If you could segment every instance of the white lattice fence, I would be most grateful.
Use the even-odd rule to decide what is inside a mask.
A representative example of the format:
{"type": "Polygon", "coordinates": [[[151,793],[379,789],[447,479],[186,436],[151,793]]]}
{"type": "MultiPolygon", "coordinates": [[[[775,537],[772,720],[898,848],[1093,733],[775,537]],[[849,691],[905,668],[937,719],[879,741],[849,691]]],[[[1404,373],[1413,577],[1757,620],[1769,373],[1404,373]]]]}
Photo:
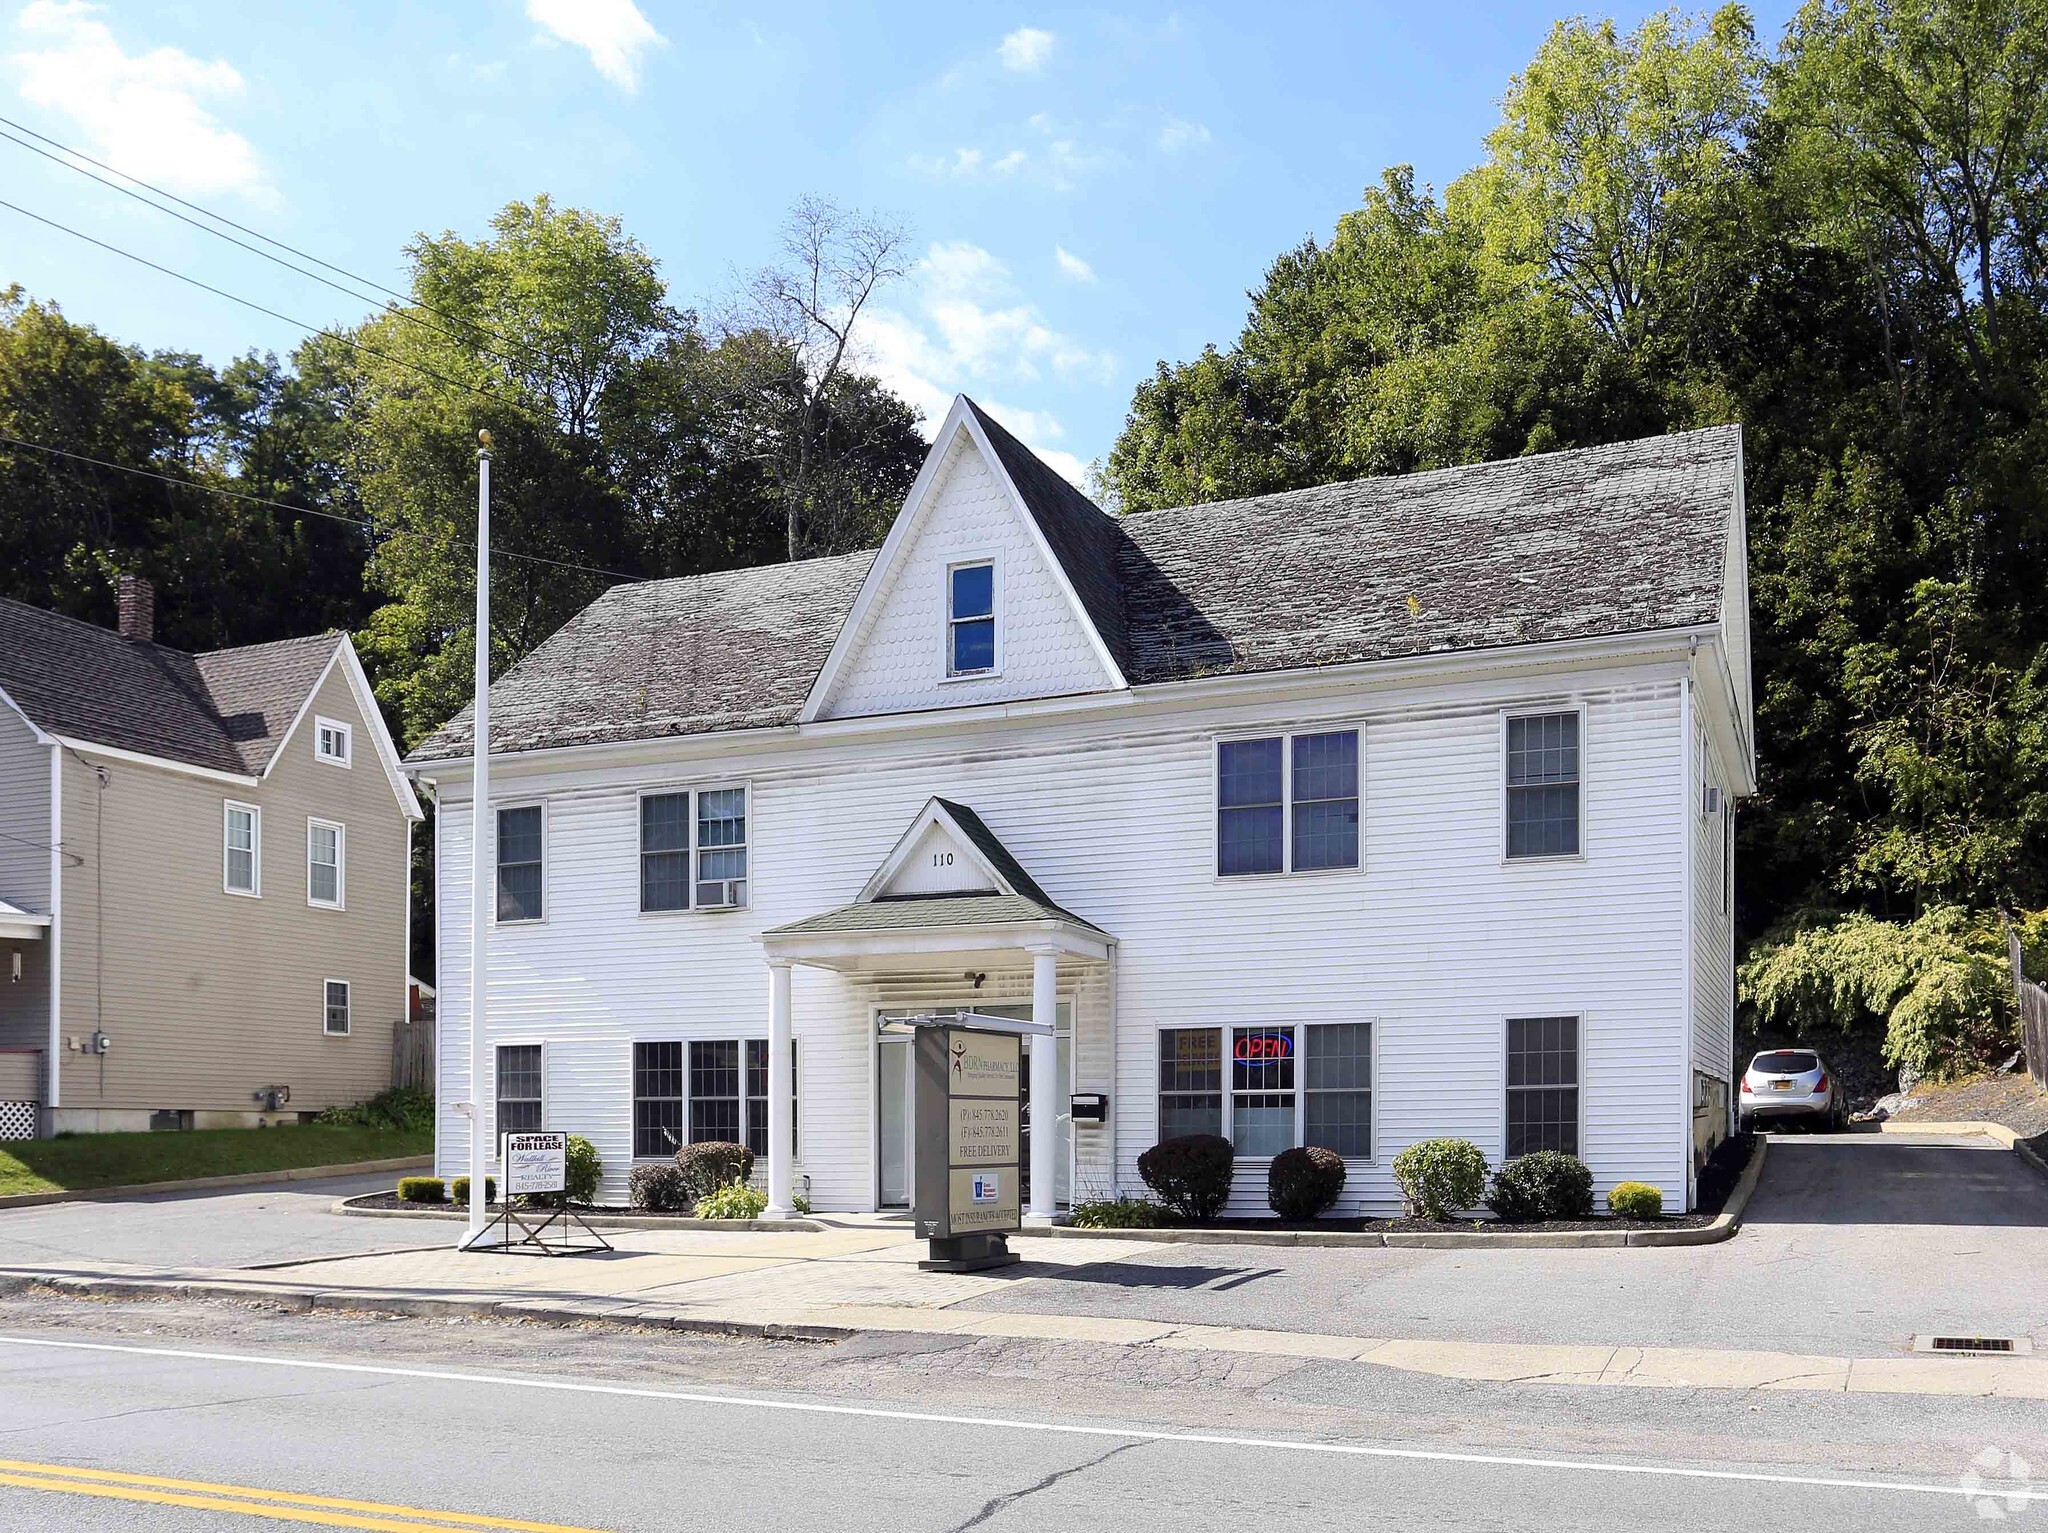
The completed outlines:
{"type": "Polygon", "coordinates": [[[39,1109],[39,1103],[32,1101],[0,1101],[0,1141],[17,1141],[36,1138],[39,1109]]]}

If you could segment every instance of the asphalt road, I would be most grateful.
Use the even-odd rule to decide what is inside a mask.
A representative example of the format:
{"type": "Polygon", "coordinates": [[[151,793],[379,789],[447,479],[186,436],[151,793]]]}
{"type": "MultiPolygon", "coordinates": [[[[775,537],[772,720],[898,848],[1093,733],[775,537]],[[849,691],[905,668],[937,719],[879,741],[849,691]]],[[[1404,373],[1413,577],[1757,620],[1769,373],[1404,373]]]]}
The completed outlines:
{"type": "Polygon", "coordinates": [[[1453,1386],[1345,1364],[1160,1357],[1118,1362],[1115,1349],[948,1338],[892,1338],[826,1348],[485,1324],[319,1320],[178,1303],[117,1306],[11,1299],[0,1307],[0,1529],[442,1528],[513,1518],[521,1528],[841,1530],[1307,1528],[1668,1529],[1741,1526],[1966,1528],[1982,1525],[1974,1496],[1997,1495],[2001,1512],[2048,1523],[2048,1480],[2007,1503],[2005,1483],[1964,1488],[1972,1456],[1988,1448],[2048,1462],[2039,1410],[1993,1401],[1825,1400],[1525,1386],[1453,1386]],[[1129,1367],[1187,1369],[1178,1379],[1131,1377],[1129,1367]]]}
{"type": "Polygon", "coordinates": [[[56,1204],[0,1211],[0,1265],[61,1263],[68,1260],[166,1265],[241,1267],[312,1257],[363,1253],[430,1245],[444,1227],[430,1225],[427,1236],[409,1222],[339,1217],[329,1211],[338,1198],[390,1188],[394,1178],[388,1174],[274,1184],[246,1189],[152,1194],[118,1200],[56,1204]]]}
{"type": "Polygon", "coordinates": [[[967,1307],[1399,1337],[1440,1335],[1480,1341],[1696,1346],[1867,1355],[1906,1346],[1917,1333],[2027,1334],[2048,1345],[2048,1182],[2008,1151],[1980,1138],[1933,1140],[1854,1134],[1774,1136],[1764,1174],[1738,1238],[1715,1246],[1617,1251],[1422,1251],[1170,1245],[1142,1257],[1024,1283],[967,1307]]]}

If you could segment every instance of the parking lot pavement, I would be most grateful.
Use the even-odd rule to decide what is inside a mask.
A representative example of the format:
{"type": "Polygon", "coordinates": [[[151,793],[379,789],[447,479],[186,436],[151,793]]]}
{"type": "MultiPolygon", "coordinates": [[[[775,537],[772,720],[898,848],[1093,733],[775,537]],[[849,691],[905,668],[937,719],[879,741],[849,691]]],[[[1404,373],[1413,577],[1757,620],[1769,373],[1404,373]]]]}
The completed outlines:
{"type": "Polygon", "coordinates": [[[1583,1251],[1428,1251],[1161,1245],[1139,1256],[1016,1285],[969,1302],[976,1309],[1089,1315],[1373,1336],[1453,1336],[1478,1341],[1757,1348],[1862,1355],[1897,1348],[1921,1333],[2023,1334],[2048,1347],[2048,1182],[1992,1141],[1846,1134],[1776,1136],[1744,1229],[1733,1241],[1704,1247],[1583,1251]]]}
{"type": "Polygon", "coordinates": [[[243,1267],[271,1262],[433,1245],[444,1227],[431,1225],[427,1234],[408,1222],[344,1218],[329,1212],[336,1199],[390,1187],[393,1176],[384,1174],[208,1191],[148,1194],[114,1201],[94,1201],[0,1210],[0,1266],[57,1265],[67,1262],[108,1262],[174,1266],[243,1267]]]}

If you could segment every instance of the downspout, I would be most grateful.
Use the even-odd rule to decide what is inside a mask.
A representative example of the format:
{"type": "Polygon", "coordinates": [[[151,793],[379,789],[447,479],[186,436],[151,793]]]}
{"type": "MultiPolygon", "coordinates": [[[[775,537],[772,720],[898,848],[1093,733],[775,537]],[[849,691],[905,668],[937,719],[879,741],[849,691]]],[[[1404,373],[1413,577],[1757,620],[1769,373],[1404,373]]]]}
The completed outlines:
{"type": "Polygon", "coordinates": [[[63,840],[62,825],[62,747],[52,741],[50,748],[50,915],[48,962],[48,1004],[49,1012],[45,1075],[45,1127],[54,1134],[54,1114],[61,1105],[61,996],[63,840]]]}
{"type": "Polygon", "coordinates": [[[1682,813],[1680,817],[1683,879],[1682,917],[1683,1073],[1681,1079],[1680,1108],[1685,1211],[1691,1212],[1694,1204],[1693,1098],[1694,1084],[1693,1039],[1695,994],[1694,955],[1695,934],[1694,825],[1699,788],[1693,777],[1696,760],[1692,669],[1697,646],[1696,639],[1690,647],[1686,671],[1681,680],[1682,813]]]}

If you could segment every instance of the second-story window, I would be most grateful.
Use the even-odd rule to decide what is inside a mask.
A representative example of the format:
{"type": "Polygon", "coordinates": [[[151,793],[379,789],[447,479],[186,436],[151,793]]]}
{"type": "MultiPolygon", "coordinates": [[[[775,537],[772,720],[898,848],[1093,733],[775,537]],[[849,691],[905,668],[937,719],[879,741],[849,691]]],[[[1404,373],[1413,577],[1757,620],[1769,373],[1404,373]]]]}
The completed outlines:
{"type": "Polygon", "coordinates": [[[1576,711],[1507,716],[1505,746],[1505,857],[1513,860],[1579,856],[1581,848],[1581,795],[1580,716],[1576,711]]]}
{"type": "Polygon", "coordinates": [[[307,897],[311,905],[341,909],[344,902],[345,876],[345,828],[338,824],[309,818],[307,844],[308,872],[307,897]]]}
{"type": "Polygon", "coordinates": [[[1217,764],[1217,872],[1225,877],[1352,868],[1359,866],[1359,733],[1354,729],[1219,742],[1217,764]]]}
{"type": "Polygon", "coordinates": [[[643,794],[640,801],[640,908],[643,913],[688,909],[690,878],[690,794],[685,792],[643,794]]]}
{"type": "Polygon", "coordinates": [[[949,622],[948,633],[948,672],[956,676],[990,673],[996,669],[996,625],[994,607],[995,566],[990,560],[952,566],[948,573],[949,622]]]}
{"type": "Polygon", "coordinates": [[[544,811],[540,805],[501,808],[497,814],[497,920],[502,923],[540,920],[543,916],[544,811]]]}
{"type": "Polygon", "coordinates": [[[696,905],[705,909],[745,907],[748,895],[748,831],[747,792],[744,787],[701,791],[697,795],[697,864],[695,890],[696,905]]]}
{"type": "Polygon", "coordinates": [[[255,806],[228,801],[224,806],[223,880],[225,892],[253,897],[259,895],[260,812],[255,806]]]}

